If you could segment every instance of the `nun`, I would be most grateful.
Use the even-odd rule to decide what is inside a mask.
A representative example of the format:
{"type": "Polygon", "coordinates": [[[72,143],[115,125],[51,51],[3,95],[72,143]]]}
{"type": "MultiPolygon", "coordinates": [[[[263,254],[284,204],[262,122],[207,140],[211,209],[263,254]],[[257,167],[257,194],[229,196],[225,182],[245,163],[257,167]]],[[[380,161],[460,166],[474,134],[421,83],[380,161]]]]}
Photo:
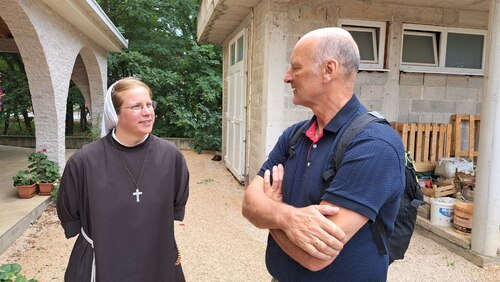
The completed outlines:
{"type": "Polygon", "coordinates": [[[73,154],[66,164],[61,181],[57,203],[57,213],[67,238],[78,236],[72,251],[65,274],[65,281],[184,281],[180,255],[174,235],[174,220],[183,221],[189,190],[189,173],[184,157],[175,145],[156,136],[151,133],[155,119],[156,102],[152,100],[153,94],[151,90],[146,84],[135,78],[129,77],[115,82],[107,91],[104,105],[101,138],[84,146],[73,154]]]}

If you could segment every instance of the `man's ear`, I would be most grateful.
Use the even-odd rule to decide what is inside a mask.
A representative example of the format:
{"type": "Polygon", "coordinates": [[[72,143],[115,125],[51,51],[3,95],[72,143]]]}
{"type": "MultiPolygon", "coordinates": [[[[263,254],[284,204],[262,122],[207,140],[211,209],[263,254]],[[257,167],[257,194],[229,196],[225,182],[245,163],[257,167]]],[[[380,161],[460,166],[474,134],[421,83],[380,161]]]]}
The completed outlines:
{"type": "Polygon", "coordinates": [[[339,70],[339,65],[337,60],[331,59],[332,60],[328,60],[324,65],[324,69],[323,76],[325,80],[331,80],[338,76],[339,70]]]}

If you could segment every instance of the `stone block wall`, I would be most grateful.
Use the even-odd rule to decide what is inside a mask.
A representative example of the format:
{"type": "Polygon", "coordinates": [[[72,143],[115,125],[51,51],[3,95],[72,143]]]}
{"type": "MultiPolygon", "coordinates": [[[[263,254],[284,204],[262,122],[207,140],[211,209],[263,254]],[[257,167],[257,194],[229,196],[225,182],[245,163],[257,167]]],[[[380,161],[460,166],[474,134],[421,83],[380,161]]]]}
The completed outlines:
{"type": "Polygon", "coordinates": [[[480,114],[481,103],[483,90],[483,78],[479,76],[453,75],[447,74],[401,73],[399,86],[400,92],[400,99],[398,121],[405,122],[438,123],[449,123],[451,114],[480,114]]]}
{"type": "MultiPolygon", "coordinates": [[[[450,115],[455,113],[472,114],[480,114],[483,86],[483,76],[445,74],[421,73],[407,73],[399,71],[399,65],[389,65],[388,62],[399,62],[400,51],[395,49],[401,49],[401,35],[391,33],[391,28],[397,30],[402,29],[402,24],[406,23],[464,28],[487,29],[488,13],[439,8],[408,6],[392,4],[382,5],[365,1],[329,1],[318,0],[310,2],[294,1],[274,5],[272,10],[281,12],[285,10],[288,16],[281,24],[286,27],[284,36],[287,40],[287,58],[289,58],[294,45],[302,35],[313,29],[331,26],[338,26],[338,19],[364,20],[387,22],[386,50],[385,59],[387,69],[380,71],[359,71],[355,86],[355,93],[367,108],[378,111],[392,121],[423,122],[449,122],[450,115]],[[389,80],[399,79],[396,85],[389,80]]],[[[299,120],[309,117],[311,113],[306,109],[295,106],[292,102],[293,95],[290,88],[286,88],[283,107],[286,114],[283,128],[299,120]]],[[[283,83],[281,81],[268,83],[283,83]]],[[[290,64],[288,59],[285,64],[290,64]]]]}
{"type": "Polygon", "coordinates": [[[252,44],[252,54],[247,54],[252,57],[249,68],[251,72],[251,78],[248,96],[249,104],[247,108],[249,112],[248,127],[246,139],[247,141],[246,145],[251,153],[247,155],[248,170],[246,174],[252,177],[257,173],[265,156],[265,135],[267,123],[266,114],[267,107],[265,103],[265,99],[264,95],[266,68],[265,70],[264,59],[266,55],[267,48],[266,35],[267,33],[266,18],[268,14],[266,3],[259,4],[254,12],[254,17],[251,30],[252,34],[250,44],[252,44]]]}
{"type": "Polygon", "coordinates": [[[337,26],[339,19],[378,21],[387,23],[385,69],[378,71],[360,71],[355,84],[355,93],[367,108],[378,111],[391,121],[426,122],[449,122],[450,115],[456,113],[476,114],[480,113],[484,79],[480,76],[401,72],[399,68],[402,25],[407,23],[465,28],[487,29],[488,13],[451,9],[409,6],[390,4],[382,5],[378,2],[358,0],[348,1],[330,1],[324,0],[298,1],[264,0],[255,7],[249,28],[252,35],[249,39],[251,46],[249,71],[248,114],[246,145],[248,151],[246,163],[247,169],[246,173],[250,179],[254,176],[265,159],[270,146],[274,144],[284,129],[295,122],[309,118],[312,114],[310,110],[293,104],[293,94],[291,88],[283,83],[282,78],[290,64],[289,59],[293,48],[298,39],[307,32],[317,28],[337,26]],[[279,99],[271,95],[281,95],[279,99]]]}

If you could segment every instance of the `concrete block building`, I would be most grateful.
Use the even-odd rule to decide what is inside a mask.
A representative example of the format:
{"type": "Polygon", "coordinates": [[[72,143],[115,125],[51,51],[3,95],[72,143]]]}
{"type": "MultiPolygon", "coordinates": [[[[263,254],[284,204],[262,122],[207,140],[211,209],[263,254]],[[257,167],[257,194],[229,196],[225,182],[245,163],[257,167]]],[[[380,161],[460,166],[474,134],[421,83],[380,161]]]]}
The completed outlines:
{"type": "Polygon", "coordinates": [[[498,101],[500,74],[500,0],[424,0],[420,1],[404,0],[327,0],[202,0],[198,16],[198,41],[223,45],[223,156],[228,168],[239,181],[247,183],[254,177],[283,130],[293,123],[311,117],[311,112],[307,109],[293,105],[291,88],[282,81],[289,64],[289,60],[293,46],[301,36],[313,29],[334,26],[349,30],[360,47],[361,64],[355,88],[355,92],[364,105],[383,114],[389,121],[412,122],[449,122],[452,114],[481,114],[481,132],[477,179],[474,216],[483,220],[473,221],[472,250],[481,254],[495,256],[498,248],[500,215],[491,212],[500,210],[500,189],[496,183],[500,183],[500,147],[493,144],[500,136],[500,105],[498,101]]]}

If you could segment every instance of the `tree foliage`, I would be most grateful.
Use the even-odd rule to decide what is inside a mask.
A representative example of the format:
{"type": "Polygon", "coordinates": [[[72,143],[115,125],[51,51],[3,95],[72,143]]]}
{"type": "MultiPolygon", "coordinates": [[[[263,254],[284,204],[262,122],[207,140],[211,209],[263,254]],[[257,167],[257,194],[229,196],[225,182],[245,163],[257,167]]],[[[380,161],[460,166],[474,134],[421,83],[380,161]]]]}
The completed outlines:
{"type": "MultiPolygon", "coordinates": [[[[2,107],[0,107],[0,117],[1,127],[4,135],[11,133],[30,135],[34,135],[33,117],[30,113],[36,114],[32,106],[31,94],[21,55],[18,53],[0,53],[0,91],[2,107]],[[14,130],[11,125],[11,120],[17,123],[17,130],[14,130]]],[[[73,112],[74,108],[85,109],[85,101],[80,91],[72,81],[68,93],[66,120],[66,135],[73,135],[73,112]]],[[[80,129],[83,131],[89,130],[84,114],[80,122],[80,129]]]]}
{"type": "Polygon", "coordinates": [[[0,119],[3,124],[3,134],[7,134],[10,126],[11,116],[15,117],[14,119],[17,123],[21,132],[23,127],[27,132],[22,132],[26,134],[33,134],[33,129],[31,125],[32,118],[27,114],[32,111],[32,105],[28,82],[20,54],[14,53],[0,53],[0,65],[2,97],[2,107],[0,110],[0,119]],[[24,128],[21,124],[20,115],[24,118],[24,128]]]}
{"type": "Polygon", "coordinates": [[[221,137],[221,50],[219,46],[198,44],[196,40],[196,31],[198,0],[127,0],[103,0],[99,2],[107,15],[129,41],[129,48],[123,52],[109,55],[108,64],[109,84],[122,77],[135,76],[140,78],[152,88],[158,104],[154,133],[160,136],[179,137],[193,137],[196,150],[208,149],[220,151],[221,137]]]}

